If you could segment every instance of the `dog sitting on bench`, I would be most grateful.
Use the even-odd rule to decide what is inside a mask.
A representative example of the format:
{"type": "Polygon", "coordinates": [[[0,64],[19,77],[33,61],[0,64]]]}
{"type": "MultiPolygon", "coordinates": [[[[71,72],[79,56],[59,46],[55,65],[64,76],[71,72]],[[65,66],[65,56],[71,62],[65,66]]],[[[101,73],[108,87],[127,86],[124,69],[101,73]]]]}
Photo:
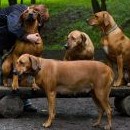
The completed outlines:
{"type": "Polygon", "coordinates": [[[64,55],[64,60],[70,60],[68,61],[73,60],[92,60],[94,57],[94,47],[92,42],[90,38],[86,33],[76,30],[75,30],[71,32],[70,32],[67,38],[67,42],[64,47],[66,48],[65,57],[64,55]]]}
{"type": "Polygon", "coordinates": [[[116,23],[111,14],[106,11],[102,11],[97,13],[96,13],[91,17],[90,17],[88,21],[87,21],[89,25],[99,27],[101,30],[102,34],[101,39],[101,43],[106,54],[107,54],[109,63],[110,65],[113,61],[114,62],[117,64],[117,78],[114,83],[114,86],[118,87],[122,85],[123,75],[123,69],[126,68],[128,73],[128,77],[130,77],[130,40],[119,27],[116,23]]]}
{"type": "MultiPolygon", "coordinates": [[[[28,41],[16,40],[16,42],[9,54],[5,57],[2,66],[3,78],[3,82],[4,86],[9,86],[8,77],[9,79],[10,74],[15,68],[15,66],[16,62],[20,55],[25,54],[23,53],[28,53],[37,56],[41,56],[43,51],[44,45],[43,47],[43,42],[38,31],[38,28],[40,19],[40,15],[37,11],[33,9],[33,6],[32,8],[28,8],[28,9],[24,11],[20,18],[21,22],[23,26],[23,28],[26,34],[33,34],[37,33],[37,34],[39,38],[36,44],[35,42],[34,44],[28,41]]],[[[18,76],[15,74],[13,74],[12,85],[13,90],[16,90],[18,87],[19,86],[18,81],[18,76]]],[[[27,81],[27,77],[23,78],[25,79],[22,79],[21,85],[25,85],[27,81]]],[[[34,81],[32,87],[33,85],[34,89],[37,89],[37,85],[35,83],[35,79],[32,80],[34,81]]]]}
{"type": "Polygon", "coordinates": [[[84,91],[91,88],[93,100],[95,101],[95,103],[99,108],[100,109],[99,114],[97,121],[93,126],[97,126],[100,125],[103,114],[105,112],[107,116],[107,124],[104,129],[110,130],[111,128],[112,111],[109,102],[109,95],[111,90],[111,86],[113,81],[113,72],[110,67],[101,62],[97,61],[79,60],[81,61],[59,61],[51,59],[45,59],[31,55],[27,54],[22,54],[17,61],[16,68],[17,74],[21,75],[25,73],[30,73],[35,75],[36,84],[40,87],[44,89],[47,96],[48,102],[48,104],[49,116],[47,120],[43,125],[45,127],[50,127],[52,123],[55,118],[56,113],[55,108],[56,95],[57,91],[67,93],[74,93],[84,91]]]}

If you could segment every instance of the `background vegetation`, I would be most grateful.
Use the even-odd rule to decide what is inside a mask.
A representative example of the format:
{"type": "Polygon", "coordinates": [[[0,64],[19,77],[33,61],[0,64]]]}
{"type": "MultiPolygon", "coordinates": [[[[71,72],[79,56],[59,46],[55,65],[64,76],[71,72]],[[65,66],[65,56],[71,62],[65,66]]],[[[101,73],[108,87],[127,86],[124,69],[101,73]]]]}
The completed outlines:
{"type": "MultiPolygon", "coordinates": [[[[42,4],[40,3],[46,4],[49,9],[50,15],[50,21],[45,24],[45,28],[43,29],[42,30],[42,35],[45,42],[46,48],[47,49],[62,49],[64,44],[65,44],[66,38],[69,32],[76,29],[86,32],[90,37],[94,43],[95,47],[98,48],[100,47],[100,31],[96,28],[90,26],[86,23],[86,19],[88,19],[92,13],[91,1],[89,0],[36,0],[37,5],[38,4],[42,4]]],[[[107,8],[107,9],[112,15],[119,26],[122,26],[124,31],[125,31],[126,35],[130,37],[130,9],[129,4],[130,6],[130,0],[106,0],[107,8]]],[[[8,6],[8,0],[1,0],[1,6],[3,7],[8,6]]],[[[29,5],[31,0],[23,0],[23,3],[29,5]]],[[[18,0],[18,3],[22,2],[20,1],[22,0],[18,0]]]]}

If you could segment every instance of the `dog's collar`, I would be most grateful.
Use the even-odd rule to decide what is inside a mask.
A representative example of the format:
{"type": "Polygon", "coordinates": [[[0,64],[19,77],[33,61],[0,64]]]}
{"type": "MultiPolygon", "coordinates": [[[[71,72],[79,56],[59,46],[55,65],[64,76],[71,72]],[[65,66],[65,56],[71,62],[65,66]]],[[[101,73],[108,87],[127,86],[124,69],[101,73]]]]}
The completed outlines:
{"type": "Polygon", "coordinates": [[[116,23],[111,29],[106,32],[105,32],[101,35],[108,35],[109,34],[118,28],[118,27],[116,23]]]}

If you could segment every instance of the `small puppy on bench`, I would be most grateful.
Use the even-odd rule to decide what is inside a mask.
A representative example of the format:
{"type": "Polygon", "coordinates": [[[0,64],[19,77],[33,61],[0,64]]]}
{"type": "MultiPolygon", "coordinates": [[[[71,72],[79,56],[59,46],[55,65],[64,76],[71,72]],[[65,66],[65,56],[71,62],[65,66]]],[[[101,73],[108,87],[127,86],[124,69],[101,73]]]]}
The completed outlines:
{"type": "Polygon", "coordinates": [[[109,95],[111,90],[111,86],[113,81],[113,72],[110,67],[101,62],[97,61],[89,61],[85,60],[75,61],[59,61],[51,59],[45,59],[31,55],[27,54],[22,54],[17,61],[16,68],[17,74],[21,75],[25,73],[35,73],[35,77],[36,83],[39,87],[44,88],[45,91],[47,96],[49,109],[48,107],[49,112],[49,116],[47,120],[42,126],[47,127],[51,126],[56,114],[55,107],[56,93],[59,92],[70,93],[74,93],[84,91],[91,88],[93,100],[94,100],[96,104],[99,108],[100,109],[99,114],[97,121],[93,126],[97,126],[100,125],[102,116],[104,112],[106,112],[107,118],[107,124],[104,129],[110,130],[111,128],[112,111],[109,102],[109,95]]]}
{"type": "Polygon", "coordinates": [[[94,57],[94,47],[92,42],[88,35],[86,33],[76,30],[75,30],[70,33],[69,34],[67,38],[67,42],[64,47],[66,48],[66,52],[64,58],[64,60],[70,60],[68,61],[73,60],[92,60],[94,57]]]}

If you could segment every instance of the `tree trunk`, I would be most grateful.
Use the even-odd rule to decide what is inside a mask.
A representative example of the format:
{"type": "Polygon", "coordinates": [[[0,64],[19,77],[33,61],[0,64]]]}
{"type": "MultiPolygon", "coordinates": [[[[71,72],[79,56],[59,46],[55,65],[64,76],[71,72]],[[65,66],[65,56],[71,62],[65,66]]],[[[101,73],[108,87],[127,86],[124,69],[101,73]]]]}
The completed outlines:
{"type": "Polygon", "coordinates": [[[1,8],[1,0],[0,1],[0,10],[1,8]]]}
{"type": "Polygon", "coordinates": [[[107,9],[106,4],[106,0],[101,0],[101,9],[102,11],[106,11],[107,9]]]}
{"type": "Polygon", "coordinates": [[[106,4],[106,0],[101,0],[101,7],[100,5],[98,1],[99,0],[91,0],[93,11],[95,13],[102,11],[106,11],[107,9],[106,4]]]}
{"type": "Polygon", "coordinates": [[[31,0],[31,4],[35,4],[36,2],[36,0],[31,0]]]}
{"type": "Polygon", "coordinates": [[[101,10],[99,3],[97,0],[91,0],[93,11],[95,13],[102,11],[101,10]]]}
{"type": "Polygon", "coordinates": [[[21,0],[21,2],[19,3],[23,4],[23,0],[21,0]]]}
{"type": "Polygon", "coordinates": [[[8,0],[10,6],[16,4],[17,4],[17,0],[8,0]]]}

